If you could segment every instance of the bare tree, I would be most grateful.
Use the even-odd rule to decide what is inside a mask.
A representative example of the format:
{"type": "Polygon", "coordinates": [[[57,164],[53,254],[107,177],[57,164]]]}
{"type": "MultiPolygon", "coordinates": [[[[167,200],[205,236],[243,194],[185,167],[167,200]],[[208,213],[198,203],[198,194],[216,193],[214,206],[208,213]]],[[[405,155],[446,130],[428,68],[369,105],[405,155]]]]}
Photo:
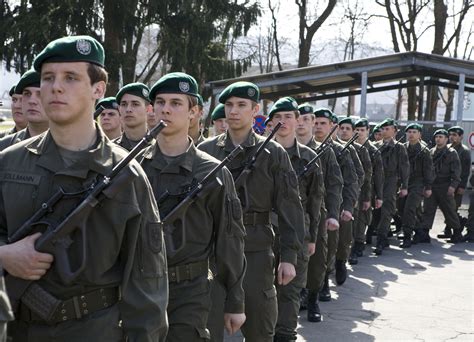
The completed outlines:
{"type": "Polygon", "coordinates": [[[296,5],[298,6],[299,16],[299,48],[298,67],[304,67],[309,65],[310,55],[311,46],[312,40],[315,34],[321,27],[333,10],[336,5],[337,0],[329,0],[326,7],[321,15],[316,18],[309,26],[307,21],[309,16],[308,5],[308,0],[295,0],[296,5]]]}
{"type": "Polygon", "coordinates": [[[278,10],[279,5],[274,5],[276,6],[272,7],[272,1],[270,0],[268,2],[268,6],[272,16],[272,22],[271,26],[273,34],[274,54],[276,58],[277,62],[278,68],[281,72],[283,70],[280,58],[279,43],[277,31],[277,21],[275,13],[276,10],[278,10]]]}

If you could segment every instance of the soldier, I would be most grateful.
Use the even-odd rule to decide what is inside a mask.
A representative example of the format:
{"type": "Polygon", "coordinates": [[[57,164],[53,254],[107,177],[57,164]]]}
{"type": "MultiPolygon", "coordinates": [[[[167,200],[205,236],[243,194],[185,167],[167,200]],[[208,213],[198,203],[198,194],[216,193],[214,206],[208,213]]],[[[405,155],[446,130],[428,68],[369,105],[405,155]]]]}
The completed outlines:
{"type": "Polygon", "coordinates": [[[202,96],[198,94],[198,113],[192,118],[191,119],[189,130],[189,135],[193,140],[193,141],[196,146],[198,145],[205,140],[205,138],[202,133],[200,125],[202,116],[203,116],[203,108],[204,104],[203,101],[202,96]]]}
{"type": "MultiPolygon", "coordinates": [[[[346,236],[346,244],[339,245],[345,250],[341,253],[343,258],[349,256],[349,262],[352,266],[358,263],[358,250],[360,250],[360,243],[356,249],[356,244],[351,242],[356,241],[354,240],[355,232],[353,228],[358,226],[359,216],[360,216],[369,209],[371,205],[372,175],[372,165],[369,153],[364,144],[365,141],[360,144],[356,142],[353,143],[353,148],[356,152],[356,155],[352,157],[355,165],[358,158],[360,164],[362,164],[364,175],[360,189],[360,195],[356,206],[354,209],[354,223],[351,221],[346,224],[350,227],[351,236],[346,236]]],[[[338,129],[339,138],[345,143],[353,137],[355,128],[355,123],[353,119],[349,117],[346,117],[339,121],[339,131],[338,129]]],[[[364,234],[357,232],[359,236],[364,234]]],[[[365,226],[363,229],[365,234],[365,226]]]]}
{"type": "Polygon", "coordinates": [[[14,320],[14,316],[11,307],[10,303],[5,286],[4,279],[3,269],[0,268],[0,342],[7,342],[7,323],[14,320]]]}
{"type": "MultiPolygon", "coordinates": [[[[169,325],[168,341],[204,341],[210,339],[210,333],[206,327],[210,305],[209,257],[216,263],[216,280],[222,284],[227,292],[225,305],[224,324],[229,333],[237,331],[245,320],[242,283],[245,271],[245,262],[243,248],[245,231],[243,227],[240,202],[236,193],[230,172],[224,167],[217,176],[220,180],[210,184],[210,189],[205,188],[182,215],[181,227],[173,222],[165,222],[165,225],[173,225],[166,244],[168,255],[168,270],[170,293],[168,309],[169,325]],[[176,249],[171,245],[170,241],[175,243],[176,249]]],[[[188,135],[190,120],[196,116],[199,110],[197,105],[198,87],[194,78],[184,73],[171,73],[164,76],[153,85],[150,92],[150,100],[153,104],[156,115],[168,125],[153,144],[145,151],[142,165],[150,180],[155,196],[159,199],[160,211],[165,216],[219,163],[216,159],[197,149],[188,135]]]]}
{"type": "Polygon", "coordinates": [[[101,106],[104,108],[99,117],[99,122],[102,129],[107,137],[111,140],[119,138],[122,134],[120,113],[118,109],[119,107],[115,97],[107,97],[99,101],[96,106],[96,110],[101,106]]]}
{"type": "Polygon", "coordinates": [[[154,112],[153,107],[151,104],[147,109],[147,127],[149,131],[159,124],[159,122],[157,116],[154,112]]]}
{"type": "MultiPolygon", "coordinates": [[[[463,237],[463,241],[468,242],[474,242],[474,191],[471,191],[469,196],[470,202],[469,206],[468,217],[466,223],[467,232],[463,237]]],[[[474,177],[472,176],[471,175],[470,180],[471,187],[474,187],[474,177]]]]}
{"type": "MultiPolygon", "coordinates": [[[[43,301],[33,309],[22,301],[19,305],[18,318],[9,325],[9,334],[13,341],[120,341],[126,339],[133,341],[164,341],[167,332],[166,307],[168,298],[165,254],[161,226],[155,201],[145,174],[139,164],[134,161],[127,167],[135,174],[134,180],[107,194],[98,206],[94,207],[87,218],[86,256],[87,266],[69,286],[62,282],[57,266],[50,269],[53,258],[51,254],[35,251],[34,246],[41,233],[37,232],[9,245],[8,238],[59,189],[72,193],[87,189],[100,177],[109,173],[117,162],[126,156],[124,150],[109,142],[91,116],[96,101],[104,95],[108,76],[104,68],[104,51],[100,43],[88,36],[72,36],[53,41],[34,59],[34,67],[41,75],[41,99],[50,122],[50,128],[47,133],[17,144],[1,153],[0,212],[0,262],[11,276],[32,281],[36,286],[30,291],[37,291],[45,299],[41,292],[46,291],[58,301],[55,311],[48,320],[36,314],[48,309],[48,300],[43,301]]],[[[61,221],[65,214],[77,206],[75,198],[69,197],[59,203],[61,210],[52,209],[47,218],[52,222],[61,221]]],[[[76,263],[79,258],[78,247],[73,244],[70,249],[76,263]]]]}
{"type": "MultiPolygon", "coordinates": [[[[344,184],[342,190],[342,203],[340,208],[339,223],[341,224],[352,220],[352,213],[359,194],[359,184],[354,164],[349,151],[343,150],[343,146],[329,137],[328,142],[333,150],[340,168],[344,184]]],[[[338,230],[328,230],[328,243],[327,270],[323,286],[319,294],[319,300],[324,301],[330,301],[331,297],[328,280],[329,274],[333,271],[338,245],[340,226],[338,230]]],[[[334,115],[329,109],[323,108],[315,110],[315,137],[316,141],[321,142],[329,135],[334,124],[334,115]]],[[[336,283],[340,285],[345,281],[348,273],[343,273],[345,266],[340,260],[337,266],[336,279],[336,283]]]]}
{"type": "MultiPolygon", "coordinates": [[[[277,262],[278,272],[276,282],[280,285],[287,285],[295,276],[295,267],[298,253],[304,240],[304,213],[299,199],[297,179],[287,153],[277,142],[269,141],[264,154],[260,156],[248,177],[238,181],[236,185],[244,210],[243,219],[247,234],[245,241],[245,254],[247,261],[247,270],[244,281],[246,321],[241,330],[247,341],[257,341],[261,342],[272,341],[277,319],[277,305],[274,268],[275,261],[273,251],[274,234],[270,221],[270,213],[272,209],[277,213],[280,236],[280,258],[277,262]]],[[[265,139],[251,130],[255,115],[259,109],[259,89],[255,84],[247,82],[237,82],[228,86],[219,96],[219,102],[225,105],[226,120],[229,126],[227,133],[207,140],[199,145],[200,149],[222,160],[239,144],[245,150],[231,162],[229,168],[236,179],[248,161],[265,139]]],[[[222,311],[222,299],[213,295],[213,310],[222,311]]],[[[222,330],[222,325],[213,323],[217,331],[222,330]]]]}
{"type": "MultiPolygon", "coordinates": [[[[463,127],[457,126],[453,126],[448,129],[450,145],[458,154],[461,164],[461,180],[455,193],[456,210],[458,211],[462,203],[463,194],[464,194],[470,174],[471,168],[471,153],[468,147],[462,143],[464,131],[463,127]]],[[[450,238],[452,234],[450,227],[446,226],[444,233],[437,236],[440,238],[450,238]]],[[[458,213],[461,225],[461,229],[463,228],[466,219],[462,217],[458,213]]]]}
{"type": "Polygon", "coordinates": [[[46,131],[49,126],[49,122],[42,105],[40,95],[40,76],[38,72],[32,69],[23,74],[15,89],[15,94],[22,94],[22,110],[28,122],[28,126],[22,130],[10,135],[3,137],[0,141],[0,151],[19,142],[38,135],[46,131]]]}
{"type": "Polygon", "coordinates": [[[214,109],[211,115],[212,122],[214,127],[214,135],[216,136],[227,132],[228,126],[225,116],[225,109],[223,104],[219,103],[214,109]]]}
{"type": "Polygon", "coordinates": [[[384,248],[389,245],[387,239],[391,221],[396,209],[396,197],[398,189],[398,184],[401,183],[399,197],[405,197],[408,193],[409,162],[406,149],[404,145],[394,140],[397,132],[396,124],[393,119],[386,119],[379,125],[382,130],[383,141],[379,141],[377,146],[380,150],[383,162],[384,174],[383,203],[381,207],[380,218],[377,228],[377,243],[374,252],[377,255],[381,255],[384,248]]]}
{"type": "Polygon", "coordinates": [[[409,248],[412,243],[412,234],[415,229],[417,210],[421,204],[423,197],[428,198],[432,195],[431,187],[433,182],[434,174],[432,159],[429,149],[421,139],[422,126],[417,123],[410,123],[405,129],[408,141],[404,144],[407,150],[410,166],[408,186],[408,195],[401,199],[402,225],[403,235],[403,240],[399,247],[404,248],[409,248]]]}
{"type": "Polygon", "coordinates": [[[14,128],[1,132],[0,133],[0,139],[7,135],[15,133],[27,127],[27,121],[22,111],[22,94],[15,94],[15,85],[9,90],[9,95],[11,98],[11,110],[12,118],[15,124],[14,128]]]}
{"type": "Polygon", "coordinates": [[[129,151],[132,150],[145,135],[147,131],[147,108],[149,105],[148,99],[149,93],[149,89],[145,84],[137,82],[128,84],[120,89],[116,96],[116,100],[119,105],[120,116],[123,128],[123,132],[121,136],[113,141],[113,142],[129,151]]]}
{"type": "Polygon", "coordinates": [[[383,140],[382,130],[380,126],[381,125],[376,125],[373,130],[373,138],[374,142],[377,142],[383,140]]]}
{"type": "Polygon", "coordinates": [[[363,256],[364,244],[367,239],[366,232],[367,226],[372,222],[372,204],[375,209],[379,209],[382,205],[383,201],[383,186],[384,180],[383,169],[383,165],[380,153],[369,139],[369,133],[370,131],[368,119],[363,118],[356,121],[354,125],[356,131],[359,135],[357,141],[360,144],[366,147],[369,153],[372,170],[371,195],[371,199],[372,203],[368,207],[363,205],[357,212],[357,218],[354,223],[354,240],[353,253],[358,257],[363,256]]]}
{"type": "MultiPolygon", "coordinates": [[[[319,292],[326,280],[328,245],[328,231],[336,231],[339,227],[339,219],[342,197],[343,178],[334,152],[331,147],[321,156],[320,161],[324,178],[324,201],[321,207],[321,215],[316,242],[316,250],[314,254],[310,256],[307,275],[307,291],[302,291],[302,306],[306,305],[308,310],[307,315],[308,322],[320,322],[322,318],[321,312],[319,306],[319,292]]],[[[296,131],[298,141],[316,151],[322,145],[313,138],[313,129],[316,120],[313,107],[307,103],[299,106],[300,115],[298,118],[298,125],[296,131]]]]}
{"type": "Polygon", "coordinates": [[[452,148],[447,146],[449,133],[444,129],[437,129],[433,135],[436,145],[430,151],[433,162],[435,177],[432,186],[432,195],[424,201],[424,211],[421,224],[421,230],[417,231],[413,242],[429,242],[429,231],[432,227],[437,208],[440,208],[444,216],[448,227],[453,227],[453,234],[448,242],[453,243],[460,242],[462,238],[460,224],[458,216],[456,212],[456,205],[454,197],[455,192],[460,183],[461,165],[457,152],[452,148]]]}
{"type": "MultiPolygon", "coordinates": [[[[298,177],[298,182],[301,201],[305,214],[305,240],[302,250],[298,253],[296,269],[296,277],[286,286],[277,285],[278,303],[278,317],[274,341],[279,341],[283,342],[296,340],[297,335],[296,330],[300,305],[300,292],[306,285],[307,268],[309,257],[315,253],[317,235],[324,190],[322,171],[318,160],[309,173],[298,177]]],[[[288,154],[293,167],[297,173],[302,171],[305,167],[317,154],[311,149],[297,142],[295,132],[299,115],[298,106],[295,100],[290,97],[284,97],[275,102],[267,118],[275,124],[282,121],[282,127],[276,132],[275,140],[283,146],[288,154]]],[[[278,255],[279,235],[277,230],[276,247],[276,254],[278,255]]]]}

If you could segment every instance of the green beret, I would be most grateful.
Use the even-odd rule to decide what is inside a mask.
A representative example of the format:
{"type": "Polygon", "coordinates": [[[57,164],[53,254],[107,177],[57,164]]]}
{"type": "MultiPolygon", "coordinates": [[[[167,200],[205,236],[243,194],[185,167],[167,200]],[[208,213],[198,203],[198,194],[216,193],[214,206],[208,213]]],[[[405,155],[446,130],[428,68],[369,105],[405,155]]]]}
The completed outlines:
{"type": "Polygon", "coordinates": [[[20,79],[15,88],[15,93],[18,94],[22,94],[23,90],[28,87],[34,87],[39,88],[40,86],[40,74],[36,71],[32,69],[30,69],[22,75],[20,79]]]}
{"type": "Polygon", "coordinates": [[[301,115],[309,114],[313,114],[314,112],[314,107],[312,106],[308,103],[304,103],[299,106],[298,109],[301,115]]]}
{"type": "Polygon", "coordinates": [[[174,72],[166,75],[160,78],[151,88],[149,96],[150,101],[153,103],[157,94],[167,93],[174,94],[181,94],[193,96],[198,98],[198,85],[195,79],[191,76],[185,73],[179,72],[174,72]]]}
{"type": "Polygon", "coordinates": [[[211,115],[212,122],[213,121],[220,119],[224,119],[226,118],[225,113],[225,107],[224,105],[219,103],[214,109],[211,115]]]}
{"type": "Polygon", "coordinates": [[[218,99],[220,103],[225,103],[225,101],[231,97],[236,97],[240,98],[249,99],[255,102],[259,103],[260,92],[258,87],[254,83],[239,81],[241,82],[236,82],[226,87],[223,92],[219,95],[219,99],[218,99]]]}
{"type": "Polygon", "coordinates": [[[339,120],[339,119],[333,112],[331,116],[331,120],[334,124],[338,124],[339,120]]]}
{"type": "Polygon", "coordinates": [[[119,90],[116,96],[116,101],[120,104],[122,97],[126,94],[134,95],[143,99],[147,102],[149,101],[149,96],[150,92],[148,87],[145,84],[137,82],[138,83],[131,83],[124,86],[119,90]]]}
{"type": "Polygon", "coordinates": [[[381,128],[389,126],[394,126],[396,129],[397,125],[397,124],[395,120],[390,118],[388,118],[386,119],[379,124],[379,125],[381,128]]]}
{"type": "Polygon", "coordinates": [[[115,97],[106,97],[108,98],[104,98],[98,101],[95,108],[96,110],[101,106],[105,108],[106,109],[111,109],[118,110],[119,106],[117,102],[115,97]]]}
{"type": "Polygon", "coordinates": [[[280,112],[291,112],[298,111],[298,105],[295,99],[291,97],[283,97],[276,101],[273,105],[268,115],[267,121],[271,121],[275,113],[280,112]]]}
{"type": "Polygon", "coordinates": [[[352,128],[354,128],[354,123],[351,117],[342,117],[337,119],[339,119],[339,126],[341,126],[343,124],[347,124],[351,125],[352,128]]]}
{"type": "Polygon", "coordinates": [[[9,92],[9,96],[12,97],[15,93],[15,85],[11,87],[9,92]]]}
{"type": "Polygon", "coordinates": [[[43,63],[48,62],[88,62],[103,67],[105,58],[104,49],[102,45],[95,39],[89,36],[70,36],[57,39],[49,43],[36,57],[33,64],[35,70],[40,71],[43,63]]]}
{"type": "Polygon", "coordinates": [[[314,111],[314,115],[318,118],[326,118],[332,121],[332,115],[333,117],[332,111],[326,108],[319,108],[314,111]]]}
{"type": "Polygon", "coordinates": [[[375,125],[373,129],[373,133],[376,133],[381,132],[381,128],[380,125],[375,125]]]}
{"type": "Polygon", "coordinates": [[[365,118],[360,118],[354,123],[354,127],[356,128],[360,127],[364,127],[368,129],[370,128],[369,123],[367,119],[365,118]]]}
{"type": "Polygon", "coordinates": [[[197,96],[198,104],[200,107],[204,107],[204,102],[202,97],[199,93],[197,96]]]}
{"type": "Polygon", "coordinates": [[[453,126],[448,129],[448,133],[453,132],[458,134],[459,135],[463,135],[464,133],[464,129],[462,127],[458,126],[453,126]]]}
{"type": "Polygon", "coordinates": [[[405,128],[405,132],[406,132],[410,129],[414,129],[420,131],[418,132],[422,132],[422,130],[423,126],[421,124],[417,123],[412,123],[406,126],[408,127],[405,128]]]}
{"type": "Polygon", "coordinates": [[[445,129],[439,129],[435,131],[433,135],[434,138],[437,135],[446,135],[444,136],[449,137],[449,134],[447,130],[445,129]]]}

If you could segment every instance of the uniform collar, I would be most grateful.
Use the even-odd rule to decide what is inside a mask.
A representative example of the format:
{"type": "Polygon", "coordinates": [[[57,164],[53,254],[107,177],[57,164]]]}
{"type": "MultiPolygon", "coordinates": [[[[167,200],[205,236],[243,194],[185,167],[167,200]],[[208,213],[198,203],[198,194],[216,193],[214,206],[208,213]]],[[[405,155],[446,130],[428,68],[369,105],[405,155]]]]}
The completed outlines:
{"type": "Polygon", "coordinates": [[[296,156],[297,157],[300,159],[301,159],[300,149],[298,145],[298,143],[295,138],[294,145],[287,149],[285,148],[286,151],[290,157],[296,156]]]}
{"type": "MultiPolygon", "coordinates": [[[[216,145],[224,148],[227,152],[231,152],[235,147],[231,139],[228,130],[227,132],[222,134],[218,136],[216,145]]],[[[251,147],[256,145],[258,141],[258,139],[255,132],[251,128],[250,131],[247,137],[243,143],[242,142],[241,147],[251,147]]]]}
{"type": "Polygon", "coordinates": [[[40,156],[36,164],[55,173],[73,176],[86,179],[90,169],[98,174],[105,175],[110,172],[113,167],[114,161],[112,157],[112,144],[105,136],[96,123],[97,143],[95,147],[88,151],[89,156],[85,164],[81,163],[79,167],[72,167],[65,169],[63,161],[58,150],[58,148],[49,130],[44,133],[27,145],[26,148],[29,152],[40,156]]]}
{"type": "Polygon", "coordinates": [[[189,172],[192,172],[193,168],[193,165],[197,150],[191,138],[188,137],[189,146],[185,152],[176,158],[173,162],[168,164],[164,156],[159,147],[158,143],[154,142],[146,151],[144,154],[144,159],[151,160],[150,166],[154,167],[155,169],[162,170],[166,170],[167,173],[179,173],[180,169],[184,169],[189,172]]]}

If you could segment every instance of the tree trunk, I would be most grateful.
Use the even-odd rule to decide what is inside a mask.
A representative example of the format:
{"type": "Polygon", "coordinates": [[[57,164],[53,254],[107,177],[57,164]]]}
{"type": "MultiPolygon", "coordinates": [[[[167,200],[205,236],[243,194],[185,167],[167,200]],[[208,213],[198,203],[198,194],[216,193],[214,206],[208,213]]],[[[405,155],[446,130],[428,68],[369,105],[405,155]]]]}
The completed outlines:
{"type": "Polygon", "coordinates": [[[120,22],[116,19],[119,15],[120,11],[114,0],[104,0],[104,47],[106,58],[106,69],[109,75],[109,82],[106,94],[108,96],[114,96],[118,91],[120,87],[120,73],[122,54],[121,33],[120,22]]]}
{"type": "Polygon", "coordinates": [[[408,98],[407,108],[408,116],[408,120],[411,121],[416,120],[417,98],[417,94],[416,87],[409,87],[407,88],[408,98]]]}

